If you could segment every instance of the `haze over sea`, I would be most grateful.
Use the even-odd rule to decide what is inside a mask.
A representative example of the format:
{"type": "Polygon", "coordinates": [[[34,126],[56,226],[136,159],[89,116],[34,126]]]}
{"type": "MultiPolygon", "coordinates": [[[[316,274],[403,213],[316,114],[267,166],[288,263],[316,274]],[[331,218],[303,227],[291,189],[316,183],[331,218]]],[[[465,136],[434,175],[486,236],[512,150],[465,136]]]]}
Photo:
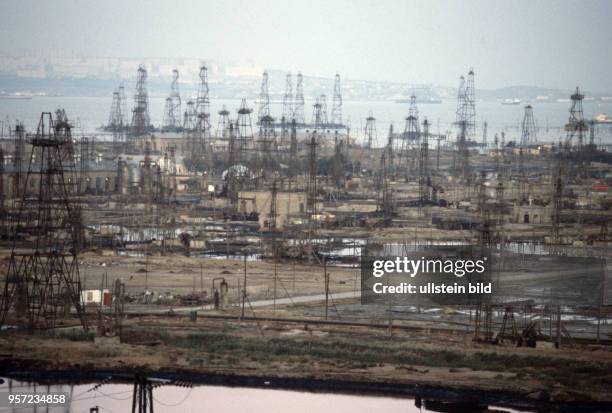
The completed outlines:
{"type": "MultiPolygon", "coordinates": [[[[15,119],[22,121],[30,132],[35,128],[42,111],[54,111],[60,107],[66,109],[68,115],[77,126],[77,133],[100,134],[96,129],[107,122],[112,98],[112,90],[107,97],[35,97],[31,99],[0,99],[0,120],[4,121],[7,116],[12,124],[15,119]]],[[[526,103],[531,103],[534,108],[534,117],[539,128],[538,140],[542,142],[556,140],[566,134],[560,129],[567,121],[571,102],[523,102],[519,105],[503,105],[497,101],[481,101],[476,103],[478,125],[476,140],[481,141],[483,120],[488,122],[488,140],[491,145],[495,134],[505,130],[506,142],[520,138],[520,127],[526,103]]],[[[343,101],[343,120],[351,125],[351,136],[362,137],[366,118],[371,111],[377,120],[376,125],[379,146],[385,143],[390,123],[393,123],[395,132],[403,130],[408,110],[409,104],[390,101],[343,101]]],[[[456,103],[454,100],[446,100],[439,104],[418,104],[420,121],[427,117],[431,124],[430,133],[437,133],[439,128],[441,134],[454,129],[456,103]]],[[[211,97],[212,126],[213,132],[217,129],[218,117],[217,112],[225,105],[231,112],[233,118],[240,103],[240,99],[217,99],[211,97]]],[[[612,114],[612,102],[592,101],[584,101],[584,118],[589,119],[600,113],[612,114]]],[[[150,115],[152,123],[156,126],[160,125],[163,117],[164,99],[160,97],[150,97],[150,115]]],[[[596,142],[612,143],[612,125],[597,127],[596,142]]],[[[280,117],[282,113],[282,103],[271,103],[272,116],[280,117]]],[[[305,106],[306,121],[310,120],[313,102],[306,99],[305,106]]],[[[252,120],[255,127],[257,107],[256,102],[252,100],[247,103],[253,109],[252,120]]],[[[128,112],[133,103],[128,95],[128,112]]],[[[331,102],[327,102],[330,110],[331,102]]]]}

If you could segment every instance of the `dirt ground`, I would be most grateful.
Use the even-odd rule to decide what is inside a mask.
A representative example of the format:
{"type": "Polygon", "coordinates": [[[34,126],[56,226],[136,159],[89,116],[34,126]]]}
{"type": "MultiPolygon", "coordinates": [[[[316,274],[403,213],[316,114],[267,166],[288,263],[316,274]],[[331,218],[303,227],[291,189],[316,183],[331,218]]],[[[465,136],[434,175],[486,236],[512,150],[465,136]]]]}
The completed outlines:
{"type": "MultiPolygon", "coordinates": [[[[116,256],[109,251],[103,253],[87,252],[79,256],[79,266],[82,289],[112,288],[113,282],[118,278],[124,283],[128,294],[143,294],[146,290],[161,294],[169,293],[176,294],[197,294],[204,290],[210,298],[213,278],[224,277],[229,286],[229,302],[239,301],[239,291],[244,279],[244,262],[240,259],[193,258],[180,255],[138,257],[116,256]]],[[[323,267],[320,263],[303,264],[285,263],[281,261],[276,264],[270,260],[258,260],[246,262],[248,294],[253,299],[273,298],[275,271],[277,282],[277,296],[319,294],[325,292],[323,267]]],[[[330,290],[334,293],[359,290],[359,268],[326,266],[330,277],[330,290]]],[[[5,268],[10,251],[3,251],[1,273],[5,275],[5,268]]]]}
{"type": "Polygon", "coordinates": [[[430,333],[422,334],[404,331],[353,327],[306,325],[279,322],[214,320],[203,317],[192,323],[185,317],[148,317],[124,319],[121,345],[114,339],[96,339],[95,343],[66,331],[60,334],[66,338],[49,338],[12,333],[0,335],[0,358],[23,367],[59,371],[66,369],[104,369],[187,372],[242,375],[276,378],[291,377],[383,383],[431,385],[449,388],[509,392],[529,400],[547,400],[557,402],[580,401],[612,401],[612,350],[597,346],[555,349],[549,347],[525,348],[490,346],[473,343],[462,336],[430,333]]]}

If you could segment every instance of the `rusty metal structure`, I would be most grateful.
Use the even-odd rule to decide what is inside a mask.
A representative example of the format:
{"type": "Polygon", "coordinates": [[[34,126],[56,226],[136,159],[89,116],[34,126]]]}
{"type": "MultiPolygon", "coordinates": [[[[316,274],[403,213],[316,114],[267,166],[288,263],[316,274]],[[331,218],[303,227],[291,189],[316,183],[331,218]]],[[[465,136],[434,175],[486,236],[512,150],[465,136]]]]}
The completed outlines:
{"type": "Polygon", "coordinates": [[[253,144],[253,133],[252,122],[251,117],[252,109],[247,106],[246,99],[242,99],[241,104],[237,112],[237,119],[236,123],[238,144],[239,144],[240,151],[244,153],[247,149],[249,145],[253,144]]]}
{"type": "Polygon", "coordinates": [[[260,90],[259,98],[258,119],[258,124],[261,125],[262,123],[267,121],[266,117],[270,117],[270,100],[269,96],[268,73],[264,72],[262,76],[262,80],[260,90]]]}
{"type": "Polygon", "coordinates": [[[58,318],[69,315],[73,307],[85,331],[88,327],[86,315],[80,299],[81,291],[79,271],[78,254],[82,241],[82,224],[80,207],[77,196],[77,179],[74,161],[74,151],[70,124],[64,116],[54,120],[51,112],[41,114],[36,134],[28,138],[32,148],[27,174],[17,216],[12,224],[12,248],[5,283],[0,320],[3,325],[7,320],[10,310],[14,310],[15,322],[31,330],[39,328],[53,328],[58,318]]]}
{"type": "Polygon", "coordinates": [[[274,124],[274,118],[270,116],[268,110],[268,114],[262,116],[259,120],[258,145],[258,152],[259,168],[265,172],[269,171],[273,165],[273,158],[277,151],[276,135],[273,124],[274,124]]]}
{"type": "Polygon", "coordinates": [[[340,74],[335,74],[334,86],[333,101],[332,105],[331,118],[330,120],[333,125],[337,126],[342,125],[343,121],[342,116],[342,102],[341,81],[340,74]]]}
{"type": "Polygon", "coordinates": [[[218,138],[227,139],[229,135],[229,129],[232,122],[229,117],[230,112],[224,104],[222,108],[218,113],[219,117],[216,135],[218,138]]]}
{"type": "Polygon", "coordinates": [[[522,121],[521,130],[521,135],[520,146],[523,148],[537,143],[537,130],[533,114],[533,107],[530,105],[526,105],[524,109],[524,116],[522,121]]]}
{"type": "Polygon", "coordinates": [[[162,127],[162,131],[175,131],[180,130],[181,124],[181,99],[179,89],[179,73],[177,69],[173,69],[173,79],[171,85],[171,90],[169,95],[166,99],[162,127]]]}
{"type": "Polygon", "coordinates": [[[292,121],[294,119],[293,96],[293,91],[292,76],[290,72],[286,76],[286,81],[285,92],[283,96],[283,111],[282,120],[285,125],[292,121]]]}
{"type": "Polygon", "coordinates": [[[410,104],[408,116],[405,119],[405,127],[402,136],[402,140],[400,152],[400,166],[407,171],[415,172],[416,164],[415,160],[417,156],[421,134],[419,120],[419,115],[418,108],[416,104],[416,97],[413,93],[410,98],[410,104]]]}
{"type": "Polygon", "coordinates": [[[293,117],[298,125],[304,125],[305,121],[304,106],[303,83],[303,75],[298,72],[297,76],[296,85],[296,89],[293,106],[293,117]]]}
{"type": "Polygon", "coordinates": [[[201,65],[199,72],[199,83],[197,96],[194,109],[195,113],[195,127],[190,137],[190,145],[191,157],[194,159],[203,157],[207,150],[207,146],[209,142],[211,130],[210,121],[210,104],[208,78],[208,70],[206,65],[201,65]]]}
{"type": "Polygon", "coordinates": [[[423,130],[421,136],[421,140],[419,158],[418,166],[419,174],[419,198],[421,203],[427,203],[430,199],[430,194],[431,180],[429,168],[429,149],[428,145],[429,133],[429,129],[430,125],[427,119],[424,119],[423,124],[423,130]]]}
{"type": "Polygon", "coordinates": [[[392,194],[389,183],[389,164],[387,161],[387,155],[384,150],[381,154],[379,176],[379,190],[377,202],[377,211],[383,216],[383,224],[388,227],[391,223],[393,214],[393,207],[392,194]]]}
{"type": "Polygon", "coordinates": [[[570,96],[571,100],[570,114],[568,122],[565,126],[566,133],[566,137],[564,141],[559,143],[556,162],[552,175],[551,212],[551,243],[558,244],[564,243],[560,232],[561,216],[565,201],[565,193],[567,184],[572,180],[576,181],[582,179],[587,178],[587,166],[582,159],[582,150],[584,146],[584,137],[588,129],[588,125],[584,118],[582,103],[584,98],[577,86],[575,92],[570,96]]]}
{"type": "Polygon", "coordinates": [[[108,124],[106,125],[106,129],[111,131],[113,135],[113,144],[115,153],[119,153],[125,150],[126,134],[129,128],[129,124],[126,106],[125,88],[122,82],[115,90],[113,93],[113,97],[109,117],[108,124]]]}
{"type": "Polygon", "coordinates": [[[134,97],[134,107],[132,111],[131,132],[130,130],[132,136],[141,136],[150,131],[151,127],[149,111],[149,100],[147,86],[147,71],[145,67],[141,65],[138,69],[137,74],[137,82],[134,97]]]}
{"type": "Polygon", "coordinates": [[[313,132],[310,142],[308,143],[309,151],[308,166],[309,164],[309,173],[307,183],[307,209],[311,216],[312,215],[316,214],[317,181],[317,148],[318,144],[316,134],[316,132],[313,132]]]}
{"type": "Polygon", "coordinates": [[[470,163],[469,152],[470,138],[475,137],[475,130],[476,120],[474,70],[470,68],[466,81],[463,75],[460,79],[460,84],[458,92],[456,118],[457,134],[456,146],[457,150],[455,162],[455,172],[466,181],[471,180],[472,170],[470,163]]]}
{"type": "Polygon", "coordinates": [[[365,139],[365,147],[369,149],[373,147],[377,142],[376,123],[376,119],[371,111],[369,115],[366,119],[366,123],[364,131],[365,139]]]}
{"type": "Polygon", "coordinates": [[[312,126],[315,130],[321,130],[325,129],[328,124],[327,107],[327,100],[325,94],[321,94],[317,99],[313,107],[311,122],[312,126]]]}

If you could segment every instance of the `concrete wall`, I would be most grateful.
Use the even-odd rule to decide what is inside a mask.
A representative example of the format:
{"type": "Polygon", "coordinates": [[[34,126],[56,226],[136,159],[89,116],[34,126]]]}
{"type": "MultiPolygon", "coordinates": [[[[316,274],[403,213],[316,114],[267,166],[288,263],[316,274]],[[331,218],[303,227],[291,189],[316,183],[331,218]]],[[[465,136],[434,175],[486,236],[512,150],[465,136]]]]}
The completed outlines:
{"type": "MultiPolygon", "coordinates": [[[[265,228],[270,218],[270,209],[272,196],[270,191],[241,191],[238,195],[238,208],[240,212],[248,214],[254,212],[259,213],[259,223],[262,228],[265,228]]],[[[307,197],[305,192],[282,192],[278,191],[276,196],[277,200],[276,204],[277,216],[276,220],[278,229],[282,229],[287,224],[289,216],[306,212],[307,197]]]]}
{"type": "Polygon", "coordinates": [[[547,224],[551,223],[551,211],[549,207],[545,207],[530,205],[515,205],[513,212],[514,221],[517,223],[543,224],[547,224]]]}

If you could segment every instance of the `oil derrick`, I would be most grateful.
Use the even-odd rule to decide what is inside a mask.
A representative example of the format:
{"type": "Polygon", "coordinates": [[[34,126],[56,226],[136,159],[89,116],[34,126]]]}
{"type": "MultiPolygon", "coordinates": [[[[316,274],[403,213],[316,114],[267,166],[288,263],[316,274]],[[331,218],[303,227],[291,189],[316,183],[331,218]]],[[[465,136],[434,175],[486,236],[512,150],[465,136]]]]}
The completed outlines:
{"type": "Polygon", "coordinates": [[[273,157],[277,150],[275,133],[273,125],[274,119],[268,114],[260,118],[259,123],[259,131],[258,136],[259,144],[258,153],[260,161],[260,166],[263,171],[269,171],[273,165],[273,157]]]}
{"type": "Polygon", "coordinates": [[[4,121],[0,121],[0,138],[4,138],[5,136],[5,130],[6,132],[8,137],[11,138],[12,131],[10,121],[8,115],[7,115],[4,121]]]}
{"type": "Polygon", "coordinates": [[[423,122],[423,132],[421,138],[419,161],[419,195],[420,203],[422,204],[430,201],[430,191],[431,181],[429,171],[429,155],[428,147],[429,127],[429,123],[426,118],[423,122]]]}
{"type": "Polygon", "coordinates": [[[277,230],[277,215],[278,217],[277,208],[277,182],[275,179],[272,183],[271,192],[270,208],[269,213],[269,218],[267,224],[268,230],[273,231],[277,230]]]}
{"type": "Polygon", "coordinates": [[[487,139],[488,125],[487,121],[485,120],[483,124],[483,130],[482,145],[483,149],[487,149],[488,145],[487,139]]]}
{"type": "Polygon", "coordinates": [[[293,117],[298,125],[304,125],[305,123],[304,103],[303,86],[303,78],[302,74],[298,72],[297,77],[295,98],[293,106],[293,117]]]}
{"type": "Polygon", "coordinates": [[[309,174],[307,184],[307,210],[311,216],[312,215],[316,214],[316,207],[317,185],[317,151],[316,149],[318,144],[316,138],[316,132],[313,132],[311,140],[308,144],[309,150],[309,174]]]}
{"type": "Polygon", "coordinates": [[[394,147],[394,139],[393,124],[390,124],[386,148],[387,158],[386,157],[387,167],[389,177],[393,178],[395,175],[395,164],[394,160],[395,156],[394,147]]]}
{"type": "Polygon", "coordinates": [[[157,215],[158,223],[157,227],[160,227],[159,223],[160,215],[160,206],[166,204],[167,192],[162,175],[162,169],[159,164],[155,163],[154,170],[156,179],[153,182],[153,200],[157,206],[157,215]]]}
{"type": "MultiPolygon", "coordinates": [[[[237,129],[240,151],[244,153],[249,145],[253,140],[253,134],[251,118],[252,109],[248,108],[246,101],[246,99],[242,99],[241,105],[237,112],[237,129]]],[[[243,161],[245,158],[243,155],[243,161]]]]}
{"type": "Polygon", "coordinates": [[[181,101],[178,81],[179,77],[179,73],[177,69],[173,69],[173,77],[170,94],[166,100],[162,127],[162,131],[175,131],[181,128],[181,101]]]}
{"type": "Polygon", "coordinates": [[[268,77],[268,73],[264,71],[262,79],[260,90],[259,100],[258,117],[258,123],[260,126],[264,118],[270,116],[270,103],[269,94],[268,77]]]}
{"type": "Polygon", "coordinates": [[[565,179],[564,173],[565,171],[563,163],[566,161],[565,151],[563,148],[559,148],[557,163],[555,171],[552,175],[551,215],[551,243],[556,244],[560,244],[561,242],[560,232],[561,214],[563,206],[564,179],[565,179]]]}
{"type": "MultiPolygon", "coordinates": [[[[146,82],[147,78],[147,71],[144,66],[140,65],[138,69],[137,76],[137,82],[134,97],[134,107],[132,111],[131,134],[134,136],[141,136],[147,133],[151,129],[149,113],[149,100],[146,82]]],[[[132,141],[130,144],[130,149],[132,149],[133,143],[132,141]]]]}
{"type": "Polygon", "coordinates": [[[476,119],[475,96],[475,74],[473,68],[470,68],[467,78],[466,85],[464,91],[464,97],[466,104],[465,112],[468,123],[468,131],[469,137],[475,137],[476,133],[476,119]]]}
{"type": "Polygon", "coordinates": [[[335,75],[333,100],[331,116],[331,123],[336,126],[342,125],[342,102],[341,85],[340,74],[335,75]]]}
{"type": "Polygon", "coordinates": [[[64,120],[53,122],[52,113],[41,113],[36,135],[29,139],[32,147],[27,175],[25,180],[27,191],[23,191],[13,232],[14,238],[6,277],[0,325],[3,325],[11,308],[14,307],[17,320],[28,328],[53,328],[58,317],[69,314],[71,306],[75,307],[82,326],[87,332],[87,322],[80,298],[81,290],[77,255],[80,248],[82,234],[81,214],[76,197],[77,193],[73,144],[70,124],[64,120]]]}
{"type": "Polygon", "coordinates": [[[577,140],[578,149],[582,150],[584,143],[584,138],[585,134],[588,130],[588,126],[584,118],[583,107],[583,103],[584,95],[580,93],[579,87],[576,87],[575,93],[570,96],[571,100],[571,104],[569,122],[565,125],[565,129],[568,134],[567,139],[571,145],[573,141],[577,140]]]}
{"type": "Polygon", "coordinates": [[[334,151],[332,171],[334,183],[337,188],[341,188],[344,183],[344,163],[345,165],[343,142],[342,140],[338,138],[338,134],[336,130],[334,145],[334,151]]]}
{"type": "Polygon", "coordinates": [[[290,159],[292,164],[294,164],[297,160],[297,148],[298,144],[297,139],[297,128],[296,119],[292,119],[291,123],[290,144],[290,159]]]}
{"type": "Polygon", "coordinates": [[[109,115],[108,126],[109,128],[114,129],[118,127],[122,127],[124,123],[123,115],[121,112],[121,101],[119,89],[118,87],[113,93],[113,96],[109,115]]]}
{"type": "Polygon", "coordinates": [[[182,126],[183,132],[183,152],[187,152],[191,150],[192,143],[196,132],[197,122],[197,116],[195,108],[195,103],[191,100],[186,103],[186,109],[183,116],[183,122],[182,126]]]}
{"type": "Polygon", "coordinates": [[[286,76],[286,83],[285,92],[283,98],[283,114],[282,119],[285,125],[292,121],[294,118],[293,99],[293,95],[292,76],[290,72],[286,76]]]}
{"type": "Polygon", "coordinates": [[[290,72],[286,76],[286,81],[285,92],[283,96],[283,112],[281,120],[281,136],[280,140],[283,145],[287,142],[286,140],[288,132],[288,128],[290,123],[293,119],[293,96],[292,77],[290,72]]]}
{"type": "Polygon", "coordinates": [[[393,211],[392,200],[392,194],[389,187],[388,169],[388,165],[385,151],[383,151],[381,155],[380,165],[379,180],[378,186],[380,187],[377,205],[378,212],[382,213],[384,226],[387,226],[391,223],[393,211]]]}
{"type": "Polygon", "coordinates": [[[571,178],[579,176],[584,178],[588,175],[585,167],[577,169],[572,160],[572,145],[574,140],[578,141],[579,148],[582,149],[584,138],[584,133],[589,129],[583,115],[582,102],[585,96],[580,93],[578,86],[576,88],[575,93],[571,95],[571,104],[569,120],[565,126],[566,134],[565,142],[560,142],[557,157],[555,169],[552,175],[551,214],[551,243],[558,244],[562,241],[560,231],[561,217],[564,201],[564,192],[567,181],[571,178]]]}
{"type": "Polygon", "coordinates": [[[587,162],[584,161],[584,147],[585,134],[588,130],[588,125],[584,118],[583,109],[583,103],[584,95],[580,93],[579,87],[576,87],[575,93],[571,95],[571,103],[570,114],[568,122],[565,126],[566,134],[565,150],[568,152],[567,156],[571,169],[569,172],[569,178],[587,178],[589,174],[587,162]],[[573,162],[573,157],[569,154],[572,150],[573,144],[577,144],[577,159],[573,162]]]}
{"type": "Polygon", "coordinates": [[[13,186],[11,192],[11,197],[14,199],[20,199],[22,195],[22,189],[24,184],[23,173],[23,162],[26,155],[25,150],[25,129],[22,123],[17,123],[15,130],[15,134],[13,158],[13,186]]]}
{"type": "Polygon", "coordinates": [[[186,107],[183,118],[183,130],[192,132],[195,131],[197,124],[197,116],[195,108],[195,103],[191,100],[187,102],[186,107]]]}
{"type": "Polygon", "coordinates": [[[501,249],[503,249],[505,236],[504,225],[504,211],[505,207],[504,194],[505,189],[503,181],[499,181],[497,185],[496,191],[495,208],[495,234],[494,241],[499,244],[501,249]]]}
{"type": "Polygon", "coordinates": [[[520,147],[524,148],[537,143],[536,128],[535,121],[533,115],[533,109],[531,105],[527,105],[524,109],[525,109],[524,116],[522,121],[520,147]]]}
{"type": "Polygon", "coordinates": [[[197,97],[195,106],[196,118],[196,130],[192,138],[191,146],[192,156],[195,157],[202,156],[206,151],[206,147],[210,134],[210,105],[207,68],[205,65],[201,65],[199,73],[199,79],[200,79],[197,97]]]}
{"type": "Polygon", "coordinates": [[[155,185],[154,181],[155,163],[151,157],[151,143],[148,139],[146,142],[145,140],[144,158],[140,163],[141,174],[140,181],[140,192],[142,197],[145,201],[149,210],[152,208],[152,204],[156,197],[155,185]]]}
{"type": "Polygon", "coordinates": [[[117,89],[113,92],[113,98],[111,106],[107,128],[113,133],[113,145],[115,153],[119,153],[124,149],[123,146],[125,142],[125,133],[129,127],[128,123],[126,105],[125,90],[122,82],[117,89]]]}
{"type": "MultiPolygon", "coordinates": [[[[402,146],[403,146],[401,154],[405,157],[405,162],[407,163],[409,159],[408,152],[410,148],[419,148],[420,136],[420,129],[418,113],[418,109],[416,105],[416,98],[414,94],[412,94],[410,100],[409,114],[405,119],[406,122],[403,137],[402,146]]],[[[416,166],[414,161],[418,152],[419,151],[414,151],[414,155],[412,165],[403,165],[410,168],[413,172],[416,166]]]]}
{"type": "Polygon", "coordinates": [[[533,116],[533,109],[531,105],[528,105],[524,107],[525,111],[521,129],[521,137],[519,147],[518,171],[519,193],[519,203],[523,203],[527,201],[528,195],[528,184],[524,164],[524,160],[527,150],[527,148],[537,142],[535,122],[533,116]]]}
{"type": "Polygon", "coordinates": [[[264,71],[261,83],[261,87],[259,95],[259,109],[257,113],[257,123],[259,126],[259,131],[258,138],[259,142],[258,152],[258,156],[262,170],[266,171],[270,168],[272,161],[272,156],[271,152],[275,149],[274,122],[274,118],[270,114],[270,96],[268,88],[268,73],[264,71]]]}
{"type": "Polygon", "coordinates": [[[323,130],[327,126],[328,122],[327,111],[326,96],[327,95],[323,94],[318,97],[313,107],[312,119],[311,122],[315,130],[323,130]]]}
{"type": "Polygon", "coordinates": [[[471,174],[471,169],[469,157],[469,138],[475,134],[475,101],[474,78],[474,72],[471,68],[468,74],[467,83],[462,76],[459,89],[456,117],[456,123],[458,130],[457,143],[457,152],[455,162],[455,170],[457,174],[467,181],[469,181],[471,174]]]}
{"type": "Polygon", "coordinates": [[[77,186],[79,194],[81,194],[85,191],[89,190],[89,169],[90,165],[95,159],[95,152],[93,148],[93,141],[90,141],[88,137],[84,136],[80,140],[80,164],[78,182],[78,186],[77,186]]]}
{"type": "Polygon", "coordinates": [[[229,136],[229,130],[231,123],[229,116],[230,112],[227,109],[225,105],[223,105],[222,109],[218,112],[219,118],[217,130],[217,136],[223,139],[227,139],[229,136]]]}
{"type": "MultiPolygon", "coordinates": [[[[596,124],[594,120],[590,120],[589,139],[589,152],[591,156],[593,154],[592,153],[596,151],[597,147],[596,148],[595,135],[595,128],[596,124]]],[[[589,157],[589,161],[591,160],[589,157]]]]}
{"type": "Polygon", "coordinates": [[[480,217],[479,232],[479,243],[481,250],[481,254],[486,254],[492,242],[492,231],[493,231],[490,213],[490,209],[488,205],[488,202],[485,171],[482,171],[480,177],[478,197],[478,209],[480,217]]]}
{"type": "Polygon", "coordinates": [[[373,146],[377,141],[376,124],[376,120],[371,111],[369,115],[366,119],[366,123],[364,131],[366,141],[365,144],[367,149],[373,148],[373,146]]]}
{"type": "Polygon", "coordinates": [[[234,125],[233,123],[230,123],[228,132],[229,136],[228,147],[228,158],[227,160],[229,168],[239,162],[239,145],[236,139],[234,125]]]}
{"type": "Polygon", "coordinates": [[[519,147],[518,174],[519,191],[518,198],[519,203],[524,203],[528,201],[528,183],[524,163],[525,152],[526,150],[523,146],[519,147]]]}
{"type": "Polygon", "coordinates": [[[226,178],[226,197],[234,204],[236,204],[238,200],[239,182],[239,170],[235,166],[241,162],[241,156],[243,155],[241,151],[241,143],[237,138],[238,124],[231,123],[229,130],[228,161],[228,166],[226,178]]]}

